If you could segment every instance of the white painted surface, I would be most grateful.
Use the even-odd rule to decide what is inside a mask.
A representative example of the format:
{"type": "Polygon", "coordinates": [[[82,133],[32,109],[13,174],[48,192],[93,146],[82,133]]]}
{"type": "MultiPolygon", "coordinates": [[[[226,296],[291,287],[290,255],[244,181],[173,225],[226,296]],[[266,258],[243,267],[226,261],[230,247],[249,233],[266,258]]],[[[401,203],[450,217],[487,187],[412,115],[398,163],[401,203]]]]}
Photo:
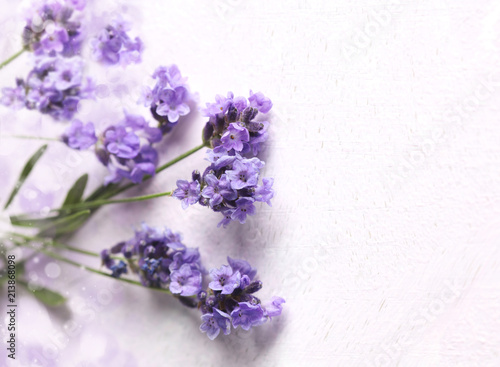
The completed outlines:
{"type": "MultiPolygon", "coordinates": [[[[270,1],[217,0],[213,1],[129,1],[124,9],[121,2],[99,1],[92,9],[131,13],[147,46],[142,65],[101,75],[99,81],[113,90],[126,75],[130,95],[108,97],[82,110],[82,119],[113,121],[122,106],[133,110],[138,86],[157,64],[177,63],[204,104],[229,89],[240,95],[258,89],[273,99],[272,133],[266,156],[266,175],[274,177],[277,194],[272,208],[262,206],[247,225],[233,224],[228,230],[216,229],[217,215],[196,206],[183,212],[178,202],[164,197],[153,202],[103,208],[71,239],[73,245],[98,250],[131,236],[132,228],[144,220],[153,225],[165,225],[183,233],[187,246],[198,246],[207,267],[222,265],[226,255],[246,258],[258,267],[264,286],[260,298],[282,295],[287,301],[282,317],[247,334],[239,334],[212,342],[198,331],[199,314],[187,311],[174,301],[147,290],[126,286],[113,293],[99,293],[115,284],[62,265],[60,277],[54,267],[45,275],[46,261],[30,273],[40,281],[67,288],[71,302],[68,312],[49,313],[29,297],[22,297],[19,324],[22,355],[35,345],[57,346],[57,366],[214,366],[218,365],[301,366],[500,366],[500,288],[499,284],[500,196],[500,65],[499,61],[500,5],[495,1],[450,0],[270,1]],[[84,325],[72,335],[62,325],[73,322],[84,325]]],[[[46,193],[53,192],[55,205],[72,180],[84,172],[92,172],[94,188],[106,173],[89,153],[83,160],[70,156],[65,147],[55,144],[29,183],[46,193]]],[[[39,143],[1,139],[2,201],[13,183],[22,164],[39,143]]],[[[29,111],[16,114],[2,107],[0,111],[2,133],[54,134],[64,128],[29,111]]],[[[163,155],[165,160],[197,144],[204,119],[199,114],[174,131],[163,155]]],[[[150,185],[135,194],[170,190],[178,178],[187,177],[193,169],[205,166],[202,152],[157,177],[150,185]]],[[[0,38],[3,57],[15,51],[22,22],[10,12],[16,2],[2,0],[1,26],[7,36],[0,38]]],[[[15,74],[23,75],[27,56],[0,72],[1,87],[11,85],[15,74]]]]}

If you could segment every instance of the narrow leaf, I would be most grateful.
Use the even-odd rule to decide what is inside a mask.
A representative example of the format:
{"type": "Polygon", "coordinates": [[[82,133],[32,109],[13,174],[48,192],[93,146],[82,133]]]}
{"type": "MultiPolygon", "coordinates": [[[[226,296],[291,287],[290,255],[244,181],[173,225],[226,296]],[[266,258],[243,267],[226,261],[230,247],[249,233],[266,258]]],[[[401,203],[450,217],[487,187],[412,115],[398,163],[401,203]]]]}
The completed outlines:
{"type": "Polygon", "coordinates": [[[86,218],[90,215],[91,211],[89,210],[83,210],[78,212],[62,218],[54,221],[48,225],[40,228],[40,232],[37,236],[46,237],[44,236],[53,237],[57,233],[65,233],[64,229],[67,227],[71,227],[74,223],[76,219],[86,218]]]}
{"type": "Polygon", "coordinates": [[[28,161],[24,167],[18,180],[13,190],[10,195],[8,200],[3,209],[7,209],[23,184],[26,179],[31,172],[37,162],[43,154],[47,148],[47,145],[44,145],[38,149],[28,161]]]}
{"type": "Polygon", "coordinates": [[[79,178],[76,181],[68,192],[68,193],[63,204],[63,207],[67,205],[76,204],[80,202],[82,198],[88,179],[88,174],[84,174],[79,178]]]}
{"type": "Polygon", "coordinates": [[[60,294],[54,291],[50,290],[46,288],[39,288],[33,291],[32,290],[33,295],[40,301],[46,305],[52,307],[59,306],[66,302],[66,298],[64,297],[60,294]]]}
{"type": "Polygon", "coordinates": [[[16,226],[25,227],[32,227],[39,228],[47,225],[54,221],[59,219],[63,217],[63,215],[59,215],[48,217],[41,218],[31,217],[27,215],[18,215],[16,216],[14,215],[9,217],[12,225],[16,226]]]}

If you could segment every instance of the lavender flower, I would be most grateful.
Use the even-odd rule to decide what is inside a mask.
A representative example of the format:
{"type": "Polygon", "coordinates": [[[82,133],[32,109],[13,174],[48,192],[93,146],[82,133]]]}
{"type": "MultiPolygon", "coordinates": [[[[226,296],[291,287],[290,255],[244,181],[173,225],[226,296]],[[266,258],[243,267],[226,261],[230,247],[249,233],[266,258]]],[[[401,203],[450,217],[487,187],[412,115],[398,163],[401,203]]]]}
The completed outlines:
{"type": "Polygon", "coordinates": [[[82,36],[80,21],[79,23],[80,12],[86,5],[84,0],[67,0],[65,4],[51,0],[45,0],[39,8],[33,8],[27,16],[26,25],[23,32],[23,43],[24,47],[33,51],[37,55],[58,56],[71,57],[81,52],[82,36]]]}
{"type": "Polygon", "coordinates": [[[202,205],[209,206],[212,210],[223,213],[224,218],[217,226],[226,226],[232,221],[245,223],[247,215],[254,215],[256,211],[254,203],[260,201],[269,203],[274,194],[272,188],[273,180],[264,178],[262,186],[258,184],[261,169],[265,164],[256,157],[250,159],[244,158],[237,153],[231,156],[226,152],[219,154],[220,146],[209,153],[209,161],[213,162],[205,171],[203,175],[193,181],[181,180],[177,182],[178,187],[172,195],[180,200],[184,209],[198,202],[202,205]]]}
{"type": "Polygon", "coordinates": [[[118,123],[107,128],[100,136],[96,148],[96,153],[99,160],[103,164],[108,168],[110,175],[105,178],[105,184],[116,183],[124,179],[127,179],[135,183],[141,182],[145,175],[154,176],[158,161],[158,154],[151,144],[161,141],[162,137],[160,129],[150,126],[142,116],[126,114],[124,119],[118,123]]]}
{"type": "Polygon", "coordinates": [[[234,290],[236,288],[240,286],[240,282],[241,276],[237,270],[235,273],[231,267],[223,265],[220,269],[211,269],[210,274],[213,280],[209,285],[210,289],[215,290],[221,291],[221,294],[231,294],[234,290]]]}
{"type": "Polygon", "coordinates": [[[265,202],[270,205],[274,195],[272,178],[262,178],[262,185],[259,181],[264,162],[257,158],[256,154],[260,151],[261,145],[267,138],[268,122],[253,120],[260,113],[268,113],[272,106],[272,102],[261,93],[251,93],[249,100],[243,97],[234,97],[233,93],[229,92],[226,97],[217,94],[215,103],[207,105],[201,112],[210,118],[204,129],[203,135],[205,143],[214,148],[207,151],[207,160],[211,163],[205,170],[203,174],[196,177],[190,182],[181,179],[182,186],[175,190],[174,196],[183,201],[183,208],[196,203],[210,207],[213,211],[222,213],[223,219],[218,223],[218,227],[225,227],[232,221],[245,222],[248,215],[254,215],[256,210],[255,202],[265,202]],[[201,191],[201,195],[196,191],[189,193],[188,187],[198,188],[198,184],[201,191]]]}
{"type": "Polygon", "coordinates": [[[266,97],[260,92],[255,93],[255,95],[251,90],[250,92],[250,96],[248,99],[250,103],[250,106],[257,109],[260,113],[268,113],[271,109],[273,105],[270,99],[266,97]]]}
{"type": "Polygon", "coordinates": [[[212,313],[205,314],[201,316],[202,320],[204,321],[200,327],[200,331],[206,332],[210,340],[214,340],[219,334],[221,329],[225,335],[230,334],[231,318],[227,313],[221,311],[216,308],[214,308],[212,313]]]}
{"type": "Polygon", "coordinates": [[[283,298],[274,296],[273,298],[272,296],[271,302],[267,304],[265,308],[266,312],[266,313],[269,318],[281,315],[282,311],[282,304],[286,302],[283,298]]]}
{"type": "MultiPolygon", "coordinates": [[[[138,275],[144,286],[167,289],[181,297],[197,295],[201,288],[201,275],[203,271],[197,249],[187,248],[180,242],[181,238],[179,234],[175,234],[167,228],[153,228],[143,224],[141,229],[136,232],[134,237],[113,247],[111,252],[120,253],[129,261],[132,272],[138,275]],[[175,261],[178,266],[170,267],[175,261]]],[[[110,256],[110,251],[106,250],[100,253],[105,266],[113,272],[114,260],[110,256]]]]}
{"type": "Polygon", "coordinates": [[[176,65],[161,66],[156,69],[152,76],[157,81],[153,89],[144,86],[139,102],[150,109],[153,117],[160,122],[162,131],[165,133],[171,130],[178,122],[180,117],[187,115],[190,111],[189,103],[193,102],[193,97],[189,91],[189,87],[186,83],[187,79],[182,77],[180,71],[176,65]]]}
{"type": "Polygon", "coordinates": [[[66,131],[62,138],[63,141],[70,147],[74,149],[83,150],[87,149],[93,145],[97,142],[97,138],[95,135],[95,129],[93,123],[89,122],[85,125],[79,120],[74,120],[71,125],[66,131]]]}
{"type": "Polygon", "coordinates": [[[256,326],[264,322],[265,322],[264,315],[264,311],[261,305],[259,304],[254,305],[248,302],[240,302],[236,308],[231,312],[232,323],[233,327],[241,326],[245,330],[249,330],[252,326],[256,326]]]}
{"type": "Polygon", "coordinates": [[[206,107],[201,110],[203,115],[209,117],[209,121],[206,124],[203,135],[206,142],[214,148],[221,145],[229,152],[233,149],[242,155],[246,156],[250,155],[253,156],[257,155],[261,148],[261,144],[267,139],[267,134],[268,122],[254,120],[259,114],[266,114],[272,109],[272,102],[260,92],[254,94],[251,90],[248,99],[240,96],[235,98],[233,92],[228,92],[227,98],[217,94],[215,103],[207,103],[206,107]],[[234,139],[230,139],[232,134],[234,139]],[[245,129],[246,133],[242,130],[245,129]]]}
{"type": "Polygon", "coordinates": [[[182,204],[182,208],[185,209],[190,205],[194,204],[199,200],[200,194],[200,185],[197,181],[189,182],[185,180],[177,180],[177,189],[173,192],[172,196],[177,198],[177,199],[181,200],[182,204]]]}
{"type": "MultiPolygon", "coordinates": [[[[203,313],[202,318],[203,322],[199,329],[203,332],[207,332],[207,336],[212,340],[218,336],[221,330],[227,327],[227,321],[230,320],[234,328],[240,326],[245,330],[263,324],[272,318],[281,314],[284,299],[280,297],[273,297],[270,303],[263,306],[258,298],[252,295],[262,288],[262,282],[255,280],[256,270],[248,262],[228,257],[228,262],[232,265],[210,270],[213,281],[209,285],[209,290],[198,295],[200,309],[203,313]]],[[[225,333],[229,335],[229,327],[225,333]]]]}
{"type": "Polygon", "coordinates": [[[104,64],[113,65],[120,63],[123,67],[132,63],[139,63],[141,60],[141,55],[143,48],[143,42],[137,37],[133,40],[128,36],[127,32],[131,29],[130,24],[121,19],[115,19],[113,22],[100,32],[98,36],[92,39],[91,43],[93,55],[95,60],[104,64]]]}
{"type": "Polygon", "coordinates": [[[262,288],[262,282],[256,279],[257,271],[246,261],[228,257],[229,266],[225,265],[210,270],[211,281],[206,290],[202,289],[202,277],[206,272],[201,264],[199,252],[196,248],[188,248],[181,243],[182,237],[166,228],[154,228],[143,224],[141,229],[136,231],[135,236],[127,241],[118,243],[109,250],[102,250],[101,255],[103,264],[112,271],[113,276],[119,277],[127,272],[127,267],[140,278],[143,286],[167,289],[186,306],[199,309],[202,313],[200,331],[205,333],[212,340],[222,333],[229,336],[232,327],[246,330],[264,323],[281,314],[284,299],[280,297],[272,297],[270,302],[264,305],[254,294],[262,288]],[[111,254],[120,254],[127,259],[128,265],[122,259],[118,264],[111,254]]]}
{"type": "Polygon", "coordinates": [[[26,80],[18,79],[16,80],[17,87],[13,89],[5,87],[2,91],[4,95],[0,101],[4,105],[11,106],[17,108],[22,104],[29,109],[35,109],[44,114],[48,114],[57,120],[68,120],[72,119],[77,110],[79,101],[83,99],[93,98],[94,87],[92,80],[83,77],[83,62],[81,58],[77,57],[64,58],[60,56],[52,57],[47,57],[44,56],[36,58],[35,68],[28,74],[26,80]]]}
{"type": "Polygon", "coordinates": [[[224,148],[228,151],[232,149],[238,152],[243,151],[243,144],[249,141],[249,133],[247,129],[235,123],[231,123],[229,126],[227,131],[223,134],[221,138],[221,142],[224,148]]]}
{"type": "Polygon", "coordinates": [[[191,296],[195,295],[200,291],[202,278],[200,272],[191,268],[190,264],[185,263],[177,270],[173,271],[170,275],[171,282],[169,287],[171,292],[175,294],[179,294],[182,296],[191,296]]]}

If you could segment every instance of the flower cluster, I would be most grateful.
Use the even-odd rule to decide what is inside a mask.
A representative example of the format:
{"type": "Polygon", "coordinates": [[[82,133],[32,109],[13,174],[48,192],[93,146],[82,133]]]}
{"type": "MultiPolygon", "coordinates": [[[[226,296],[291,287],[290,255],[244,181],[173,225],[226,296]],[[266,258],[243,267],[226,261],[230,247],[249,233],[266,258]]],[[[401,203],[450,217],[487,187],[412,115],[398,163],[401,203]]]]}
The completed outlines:
{"type": "Polygon", "coordinates": [[[34,68],[28,75],[26,80],[21,79],[17,79],[15,88],[2,88],[3,95],[0,101],[2,104],[16,108],[26,107],[31,110],[35,109],[44,114],[48,114],[57,120],[68,120],[72,118],[76,112],[79,101],[83,99],[93,98],[94,94],[94,86],[92,80],[83,76],[83,60],[79,57],[66,58],[59,56],[52,57],[42,56],[36,59],[34,68]]]}
{"type": "Polygon", "coordinates": [[[200,330],[206,333],[211,340],[215,339],[221,332],[225,335],[230,334],[232,324],[233,328],[240,326],[244,331],[262,324],[281,313],[284,299],[280,297],[273,297],[269,303],[263,304],[254,294],[262,288],[262,282],[256,279],[257,271],[247,261],[227,258],[229,264],[209,271],[211,279],[206,290],[202,290],[202,276],[205,272],[201,264],[198,249],[188,248],[181,243],[181,236],[166,228],[151,228],[144,224],[141,230],[137,231],[132,239],[119,243],[108,250],[102,250],[101,257],[104,265],[112,272],[112,276],[119,277],[128,272],[126,261],[114,259],[113,255],[120,254],[125,258],[131,270],[139,276],[143,285],[149,287],[168,289],[181,300],[184,305],[191,307],[198,307],[202,313],[200,330]]]}
{"type": "Polygon", "coordinates": [[[213,211],[222,213],[224,219],[217,225],[226,227],[231,221],[245,222],[247,216],[255,213],[254,202],[266,202],[269,206],[274,193],[272,188],[273,178],[263,178],[259,185],[260,171],[264,165],[263,161],[254,156],[259,152],[261,145],[267,138],[267,129],[268,125],[267,121],[259,122],[254,120],[258,113],[268,113],[272,106],[272,102],[261,93],[251,94],[249,99],[242,97],[235,97],[230,91],[227,98],[220,96],[216,96],[216,103],[207,105],[203,112],[210,118],[204,129],[204,138],[206,143],[211,145],[213,149],[207,151],[207,159],[210,163],[202,175],[197,171],[193,172],[192,181],[182,180],[177,180],[177,188],[172,195],[181,201],[184,209],[196,203],[210,207],[213,211]]]}
{"type": "Polygon", "coordinates": [[[184,297],[195,296],[201,291],[203,269],[200,262],[200,256],[197,248],[187,248],[182,242],[181,236],[167,228],[153,228],[143,224],[141,229],[135,232],[135,236],[127,241],[118,243],[109,250],[102,250],[101,257],[104,265],[111,270],[113,276],[118,277],[127,272],[127,264],[121,259],[118,263],[111,255],[121,254],[127,261],[132,271],[138,275],[143,285],[147,287],[169,289],[171,293],[184,297]]]}
{"type": "Polygon", "coordinates": [[[228,257],[229,266],[225,265],[211,270],[210,275],[212,279],[208,286],[207,292],[202,291],[197,295],[200,302],[200,308],[203,314],[201,317],[203,322],[199,329],[206,334],[212,340],[216,338],[221,331],[227,336],[230,332],[231,323],[235,329],[240,325],[243,330],[248,330],[252,327],[260,325],[274,317],[280,315],[282,311],[282,305],[286,301],[280,297],[273,297],[269,303],[262,305],[260,299],[252,295],[262,288],[262,282],[255,279],[257,271],[244,260],[239,260],[228,257]]]}
{"type": "Polygon", "coordinates": [[[66,0],[65,4],[52,0],[46,0],[28,16],[26,25],[23,32],[23,44],[25,48],[33,51],[37,55],[45,55],[52,56],[61,55],[66,57],[75,55],[80,53],[82,41],[81,25],[78,20],[79,12],[85,8],[86,0],[66,0]]]}
{"type": "Polygon", "coordinates": [[[172,127],[176,125],[180,117],[187,115],[190,111],[189,103],[193,100],[193,98],[186,83],[187,79],[182,77],[180,71],[176,65],[161,66],[156,69],[152,76],[157,81],[152,89],[146,86],[143,89],[139,102],[150,109],[153,116],[156,120],[160,122],[162,131],[165,133],[171,130],[172,127]]]}
{"type": "Polygon", "coordinates": [[[92,53],[95,60],[105,64],[111,65],[120,64],[123,66],[133,63],[137,63],[141,62],[141,55],[143,48],[143,44],[139,37],[137,37],[133,40],[128,36],[127,32],[131,30],[131,24],[121,19],[115,19],[111,24],[105,27],[99,34],[99,35],[91,40],[92,53]]]}
{"type": "Polygon", "coordinates": [[[109,127],[97,138],[95,132],[94,125],[90,122],[84,125],[80,120],[74,120],[61,139],[71,148],[81,150],[87,149],[95,144],[96,154],[101,163],[107,167],[110,173],[105,179],[105,184],[120,182],[124,178],[136,183],[140,183],[145,175],[154,176],[158,161],[158,153],[151,145],[162,140],[162,131],[158,128],[149,126],[148,122],[140,115],[132,115],[126,113],[125,118],[116,124],[109,127]]]}
{"type": "Polygon", "coordinates": [[[203,133],[204,140],[213,148],[221,146],[229,153],[234,151],[246,156],[256,156],[261,149],[261,144],[267,140],[268,135],[267,131],[269,124],[267,121],[255,121],[258,114],[266,114],[272,109],[272,102],[260,92],[256,93],[250,92],[250,96],[248,99],[240,96],[235,98],[233,92],[228,92],[227,98],[217,94],[215,103],[207,103],[202,113],[210,119],[206,124],[203,133]]]}

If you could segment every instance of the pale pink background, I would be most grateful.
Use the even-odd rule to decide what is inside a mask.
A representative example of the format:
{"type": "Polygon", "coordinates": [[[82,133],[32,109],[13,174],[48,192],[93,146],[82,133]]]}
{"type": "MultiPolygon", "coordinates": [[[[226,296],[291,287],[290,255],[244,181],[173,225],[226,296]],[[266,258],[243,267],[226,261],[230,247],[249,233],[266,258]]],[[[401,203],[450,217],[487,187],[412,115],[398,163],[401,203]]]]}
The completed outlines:
{"type": "MultiPolygon", "coordinates": [[[[165,197],[148,203],[103,207],[70,241],[73,245],[98,251],[132,235],[132,228],[144,221],[183,232],[186,245],[199,247],[206,267],[220,266],[228,255],[245,258],[257,266],[264,285],[260,297],[282,296],[287,300],[282,317],[249,333],[239,333],[212,342],[198,331],[199,315],[165,296],[132,286],[112,288],[116,283],[40,257],[28,272],[34,282],[67,289],[69,307],[52,313],[28,296],[20,300],[18,352],[22,359],[6,366],[28,366],[38,356],[51,366],[227,366],[500,366],[500,251],[500,121],[500,5],[497,1],[447,0],[399,1],[395,0],[199,1],[96,1],[89,3],[97,22],[119,13],[134,18],[134,34],[140,35],[147,45],[143,65],[105,71],[93,65],[90,69],[106,90],[97,101],[83,105],[79,117],[103,126],[120,118],[122,109],[141,111],[135,104],[140,86],[158,64],[177,63],[203,104],[230,90],[245,95],[250,89],[263,92],[274,100],[271,135],[266,154],[265,175],[275,177],[276,196],[272,208],[260,205],[257,215],[244,226],[235,223],[227,230],[215,228],[220,216],[198,206],[183,211],[177,201],[165,197]]],[[[90,186],[97,187],[106,173],[91,154],[76,154],[54,142],[9,212],[18,213],[26,206],[58,205],[70,184],[83,172],[91,172],[90,186]]],[[[19,134],[54,136],[65,127],[33,112],[15,113],[1,106],[0,193],[3,202],[23,164],[41,143],[8,139],[4,135],[19,134]]],[[[17,51],[22,23],[18,1],[0,0],[1,59],[17,51]]],[[[166,160],[198,144],[204,120],[197,112],[168,138],[161,157],[166,160]]],[[[157,177],[153,182],[131,195],[172,190],[177,180],[206,165],[200,152],[157,177]]],[[[24,76],[30,58],[26,55],[0,72],[0,87],[13,85],[15,75],[24,76]]],[[[1,227],[8,228],[4,212],[1,227]]]]}

